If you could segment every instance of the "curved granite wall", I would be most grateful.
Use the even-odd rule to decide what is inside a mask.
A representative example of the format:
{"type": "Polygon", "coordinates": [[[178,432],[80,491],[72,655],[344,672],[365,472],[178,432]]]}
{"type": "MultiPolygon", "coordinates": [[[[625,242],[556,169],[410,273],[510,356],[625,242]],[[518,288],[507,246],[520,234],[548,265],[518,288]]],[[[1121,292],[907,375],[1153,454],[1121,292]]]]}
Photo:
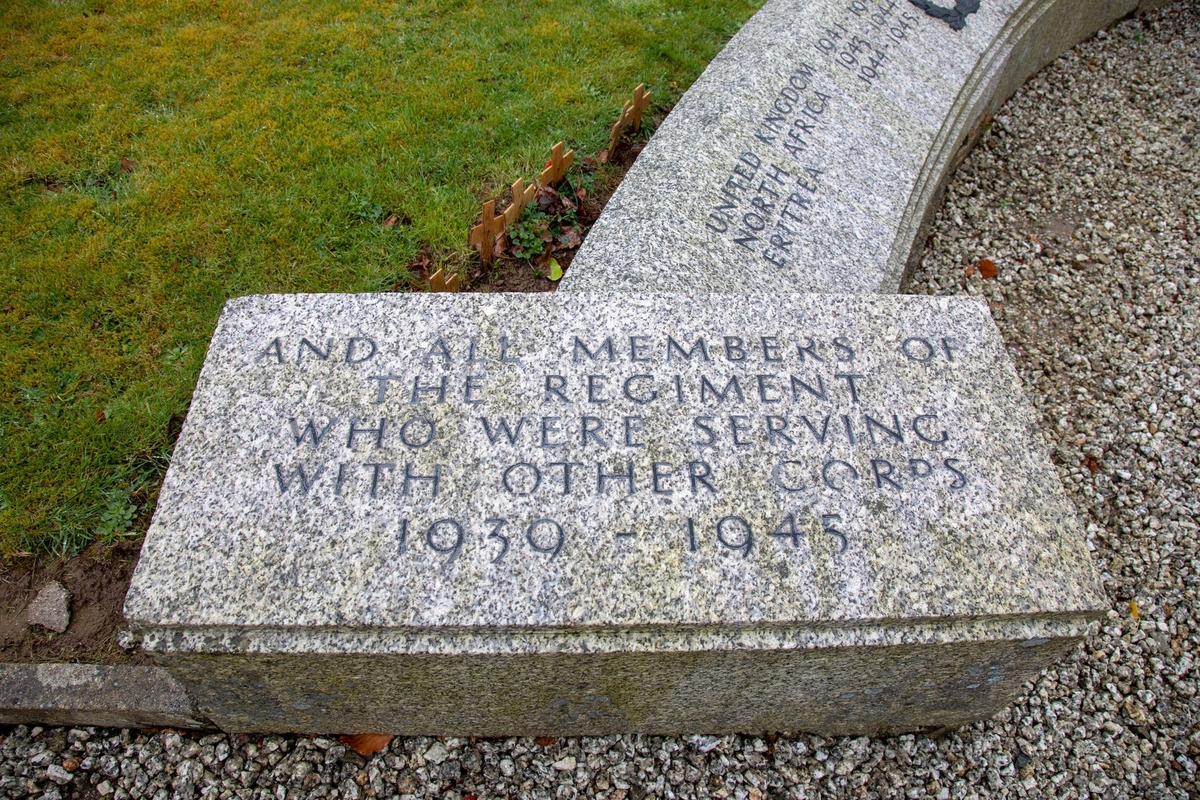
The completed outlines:
{"type": "Polygon", "coordinates": [[[592,230],[559,288],[564,291],[807,292],[870,293],[898,291],[948,176],[986,118],[1032,74],[1073,45],[1118,18],[1161,2],[1120,0],[958,0],[954,9],[925,0],[771,0],[744,26],[680,101],[649,143],[592,230]]]}

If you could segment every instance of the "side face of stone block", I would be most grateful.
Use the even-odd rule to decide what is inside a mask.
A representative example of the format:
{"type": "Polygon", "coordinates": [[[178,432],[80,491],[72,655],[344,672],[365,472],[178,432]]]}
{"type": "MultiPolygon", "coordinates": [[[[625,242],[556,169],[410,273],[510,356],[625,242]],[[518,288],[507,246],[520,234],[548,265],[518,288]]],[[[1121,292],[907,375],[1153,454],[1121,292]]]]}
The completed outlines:
{"type": "Polygon", "coordinates": [[[770,717],[782,730],[846,719],[846,730],[887,730],[982,716],[1081,633],[1105,604],[1077,522],[1050,464],[1032,412],[985,307],[970,299],[913,297],[713,296],[700,307],[686,296],[543,295],[539,296],[264,296],[231,300],[219,322],[126,603],[126,614],[150,650],[182,677],[217,723],[241,729],[353,731],[375,719],[356,710],[389,699],[386,730],[399,732],[564,731],[659,730],[673,719],[724,730],[753,728],[770,717]],[[864,674],[881,694],[912,699],[906,710],[852,715],[827,678],[771,706],[771,687],[793,668],[816,677],[827,665],[843,671],[852,693],[864,674]],[[593,728],[547,712],[590,695],[612,708],[593,728]],[[735,699],[718,676],[727,670],[736,687],[761,656],[763,674],[735,699]],[[506,663],[555,667],[505,671],[508,690],[486,677],[506,663]],[[934,704],[924,671],[955,701],[934,704]]]}
{"type": "Polygon", "coordinates": [[[560,286],[565,291],[802,292],[895,293],[965,137],[1027,77],[1093,31],[1135,9],[1136,0],[983,0],[979,3],[812,0],[771,0],[745,25],[678,103],[632,167],[591,232],[560,286]],[[978,8],[965,16],[943,12],[960,6],[978,8]]]}
{"type": "Polygon", "coordinates": [[[999,712],[1019,691],[1023,682],[1065,654],[1076,641],[1068,636],[1032,648],[1009,640],[895,646],[748,650],[726,649],[663,653],[557,653],[490,655],[246,655],[176,654],[171,668],[197,690],[198,705],[227,731],[387,731],[405,735],[566,736],[637,732],[669,734],[803,730],[835,735],[881,735],[958,726],[999,712]]]}

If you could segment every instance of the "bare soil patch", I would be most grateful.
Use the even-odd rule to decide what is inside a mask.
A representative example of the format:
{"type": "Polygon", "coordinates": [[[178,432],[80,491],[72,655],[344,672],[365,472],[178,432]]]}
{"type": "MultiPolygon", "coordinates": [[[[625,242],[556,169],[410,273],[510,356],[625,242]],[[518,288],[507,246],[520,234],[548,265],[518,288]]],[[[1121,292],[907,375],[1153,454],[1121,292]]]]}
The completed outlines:
{"type": "Polygon", "coordinates": [[[0,662],[15,663],[56,662],[82,662],[100,664],[147,664],[147,658],[140,653],[128,654],[117,644],[117,634],[124,628],[123,603],[141,547],[141,540],[108,545],[96,543],[72,559],[26,558],[10,561],[0,574],[0,662]],[[41,587],[54,580],[63,584],[72,594],[70,626],[60,635],[25,622],[25,609],[41,587]]]}

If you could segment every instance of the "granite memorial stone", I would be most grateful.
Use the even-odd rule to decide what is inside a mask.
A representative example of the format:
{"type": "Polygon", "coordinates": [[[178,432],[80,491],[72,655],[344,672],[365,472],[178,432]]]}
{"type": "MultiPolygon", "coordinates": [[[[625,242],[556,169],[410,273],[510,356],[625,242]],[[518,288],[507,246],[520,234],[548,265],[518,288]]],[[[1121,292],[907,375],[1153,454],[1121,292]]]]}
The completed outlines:
{"type": "Polygon", "coordinates": [[[956,158],[986,118],[1031,74],[1085,37],[1140,6],[1132,0],[771,0],[740,30],[674,108],[634,164],[588,236],[560,287],[564,291],[803,292],[870,293],[897,291],[956,158]]]}
{"type": "Polygon", "coordinates": [[[986,308],[974,299],[885,296],[623,296],[566,293],[550,295],[307,295],[231,299],[217,327],[126,602],[126,615],[149,652],[185,684],[203,713],[226,730],[511,734],[789,730],[866,734],[963,723],[997,711],[1033,676],[1078,641],[1106,605],[1076,519],[1047,457],[1036,421],[986,308]]]}

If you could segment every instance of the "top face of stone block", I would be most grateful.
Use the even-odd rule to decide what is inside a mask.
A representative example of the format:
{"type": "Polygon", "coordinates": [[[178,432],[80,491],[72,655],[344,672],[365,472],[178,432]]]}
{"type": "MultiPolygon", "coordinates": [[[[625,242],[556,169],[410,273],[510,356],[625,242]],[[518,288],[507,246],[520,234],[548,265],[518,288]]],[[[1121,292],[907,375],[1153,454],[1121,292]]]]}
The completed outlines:
{"type": "Polygon", "coordinates": [[[1084,613],[1103,605],[1081,530],[1048,459],[1035,420],[987,310],[972,299],[838,296],[711,297],[556,295],[332,295],[248,297],[230,301],[217,327],[127,600],[126,614],[135,626],[519,629],[678,625],[809,625],[850,621],[1084,613]]]}
{"type": "Polygon", "coordinates": [[[965,16],[944,10],[957,8],[953,0],[927,3],[928,13],[909,0],[771,0],[745,25],[678,103],[623,180],[561,283],[567,291],[802,292],[896,292],[908,253],[907,245],[896,249],[897,238],[916,234],[905,218],[921,215],[911,207],[914,196],[925,203],[961,140],[957,128],[975,123],[975,105],[991,97],[989,92],[974,94],[973,76],[993,81],[1005,59],[990,57],[996,47],[1005,50],[1010,32],[1041,3],[985,0],[965,16]]]}

